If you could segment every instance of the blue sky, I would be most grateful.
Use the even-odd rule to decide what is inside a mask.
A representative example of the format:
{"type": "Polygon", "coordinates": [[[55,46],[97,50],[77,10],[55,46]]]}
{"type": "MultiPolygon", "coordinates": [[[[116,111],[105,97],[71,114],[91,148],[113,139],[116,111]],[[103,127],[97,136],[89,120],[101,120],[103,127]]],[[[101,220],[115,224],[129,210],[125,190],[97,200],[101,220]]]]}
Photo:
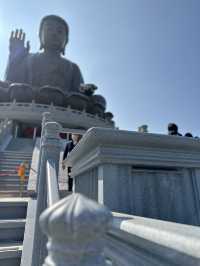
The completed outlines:
{"type": "Polygon", "coordinates": [[[3,79],[8,53],[8,42],[10,31],[16,28],[23,28],[27,35],[27,40],[31,41],[31,52],[37,52],[39,48],[38,32],[39,22],[44,15],[51,14],[57,14],[66,19],[70,27],[70,41],[66,51],[66,57],[79,64],[86,83],[94,83],[99,87],[98,93],[106,97],[108,104],[108,110],[114,113],[117,126],[122,129],[135,130],[142,124],[149,124],[149,132],[165,133],[168,122],[175,122],[179,125],[180,133],[191,131],[194,135],[200,135],[200,124],[198,119],[200,95],[200,0],[194,0],[78,0],[68,1],[64,0],[50,1],[0,0],[0,49],[1,53],[0,68],[0,78],[3,79]]]}

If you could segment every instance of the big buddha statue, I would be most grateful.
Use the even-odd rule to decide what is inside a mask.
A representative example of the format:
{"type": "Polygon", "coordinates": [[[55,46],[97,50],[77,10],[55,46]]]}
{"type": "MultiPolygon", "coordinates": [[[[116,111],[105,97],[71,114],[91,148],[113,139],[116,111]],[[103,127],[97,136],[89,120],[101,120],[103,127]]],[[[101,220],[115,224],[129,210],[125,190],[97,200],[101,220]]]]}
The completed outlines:
{"type": "MultiPolygon", "coordinates": [[[[9,47],[9,57],[5,77],[5,81],[0,83],[1,101],[14,100],[21,102],[28,102],[35,100],[36,103],[49,104],[53,103],[54,105],[66,107],[70,105],[74,109],[82,110],[84,109],[88,112],[106,118],[106,100],[100,95],[94,95],[94,91],[98,88],[92,84],[85,84],[80,70],[77,64],[74,63],[64,57],[66,45],[67,45],[69,37],[69,26],[63,18],[55,15],[47,15],[41,21],[39,30],[40,48],[40,52],[36,53],[30,53],[30,44],[25,40],[26,38],[25,33],[21,30],[16,30],[11,33],[9,47]]],[[[107,117],[109,117],[110,112],[107,117]]]]}

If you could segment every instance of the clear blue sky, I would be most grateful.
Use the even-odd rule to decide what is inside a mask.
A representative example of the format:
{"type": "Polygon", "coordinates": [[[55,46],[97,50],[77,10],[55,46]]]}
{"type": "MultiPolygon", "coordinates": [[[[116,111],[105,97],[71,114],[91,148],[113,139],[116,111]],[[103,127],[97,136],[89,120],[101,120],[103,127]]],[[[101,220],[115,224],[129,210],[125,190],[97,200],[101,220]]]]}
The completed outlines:
{"type": "Polygon", "coordinates": [[[135,130],[142,124],[148,124],[150,132],[165,133],[168,122],[175,122],[179,125],[180,133],[190,131],[195,135],[200,135],[199,111],[200,105],[200,0],[194,0],[76,0],[70,1],[64,0],[50,1],[0,0],[0,50],[1,54],[0,67],[0,78],[3,79],[8,53],[8,42],[10,31],[16,28],[23,28],[27,35],[27,39],[31,41],[31,52],[37,52],[39,48],[38,31],[40,19],[46,14],[57,14],[66,19],[70,27],[70,41],[66,51],[66,57],[79,64],[86,83],[94,83],[99,87],[98,92],[107,98],[108,110],[114,112],[116,124],[122,129],[135,130]]]}

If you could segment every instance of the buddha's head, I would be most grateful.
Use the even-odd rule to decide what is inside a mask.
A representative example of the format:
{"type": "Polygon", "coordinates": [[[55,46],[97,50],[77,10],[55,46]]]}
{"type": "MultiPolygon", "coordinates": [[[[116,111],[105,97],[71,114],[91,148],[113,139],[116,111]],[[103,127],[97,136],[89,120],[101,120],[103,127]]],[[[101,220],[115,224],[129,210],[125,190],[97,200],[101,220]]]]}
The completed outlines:
{"type": "Polygon", "coordinates": [[[39,32],[40,44],[40,49],[49,50],[57,52],[64,54],[65,50],[65,47],[68,42],[69,29],[68,25],[65,20],[58,16],[54,15],[49,15],[47,16],[46,16],[41,20],[39,32]]]}

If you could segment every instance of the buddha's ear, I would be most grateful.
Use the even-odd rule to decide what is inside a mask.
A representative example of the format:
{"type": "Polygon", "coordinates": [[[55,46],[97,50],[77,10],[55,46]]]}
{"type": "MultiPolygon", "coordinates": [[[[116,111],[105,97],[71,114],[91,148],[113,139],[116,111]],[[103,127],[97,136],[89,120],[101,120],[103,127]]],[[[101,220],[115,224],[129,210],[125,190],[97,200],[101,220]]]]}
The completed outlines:
{"type": "Polygon", "coordinates": [[[68,44],[69,40],[68,34],[67,33],[66,39],[65,46],[68,44]]]}
{"type": "Polygon", "coordinates": [[[68,40],[69,40],[67,35],[66,39],[63,49],[61,51],[62,54],[65,55],[65,50],[67,43],[68,45],[68,40]]]}

